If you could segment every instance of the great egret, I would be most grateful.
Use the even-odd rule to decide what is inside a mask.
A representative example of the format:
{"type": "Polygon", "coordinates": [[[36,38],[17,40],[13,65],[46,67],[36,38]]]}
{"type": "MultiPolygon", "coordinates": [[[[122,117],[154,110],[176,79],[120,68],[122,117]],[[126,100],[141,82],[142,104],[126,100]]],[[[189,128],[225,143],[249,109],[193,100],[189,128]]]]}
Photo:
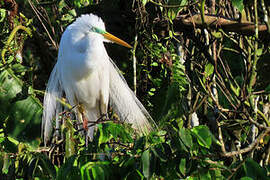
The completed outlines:
{"type": "MultiPolygon", "coordinates": [[[[106,32],[102,19],[93,14],[83,15],[78,18],[70,25],[66,29],[61,38],[58,56],[58,60],[54,67],[49,79],[44,99],[44,108],[42,122],[42,134],[45,145],[50,139],[53,129],[52,125],[54,117],[56,121],[56,129],[60,128],[59,119],[59,113],[65,109],[59,101],[64,95],[71,106],[76,106],[76,120],[80,123],[87,121],[95,121],[107,112],[109,102],[114,112],[116,112],[121,120],[132,124],[134,128],[143,133],[148,132],[152,127],[149,121],[153,121],[150,115],[131,90],[115,65],[108,55],[104,46],[103,42],[114,42],[127,47],[132,48],[129,44],[106,32]]],[[[93,137],[94,125],[88,129],[87,135],[90,139],[93,137]]],[[[86,125],[84,128],[87,129],[86,125]]]]}

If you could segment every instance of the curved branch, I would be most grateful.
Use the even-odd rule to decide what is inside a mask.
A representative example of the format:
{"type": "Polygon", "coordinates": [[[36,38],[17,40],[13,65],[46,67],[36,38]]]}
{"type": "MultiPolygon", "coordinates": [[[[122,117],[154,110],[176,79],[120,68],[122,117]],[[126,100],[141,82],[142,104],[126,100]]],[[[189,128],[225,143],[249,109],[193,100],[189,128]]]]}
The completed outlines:
{"type": "Polygon", "coordinates": [[[253,149],[257,147],[260,142],[260,140],[264,138],[264,136],[265,136],[270,133],[270,129],[267,129],[258,136],[248,147],[235,151],[227,152],[225,148],[225,144],[224,144],[221,128],[219,124],[218,127],[219,125],[218,132],[219,136],[219,140],[221,144],[221,148],[222,152],[221,155],[226,157],[230,157],[233,156],[238,155],[252,151],[253,149]]]}
{"type": "Polygon", "coordinates": [[[29,36],[33,35],[31,33],[31,29],[27,27],[20,25],[19,25],[14,28],[9,36],[7,41],[1,53],[1,55],[3,63],[4,64],[6,63],[5,58],[5,54],[9,45],[14,37],[15,37],[16,32],[21,29],[22,30],[24,30],[29,36]]]}

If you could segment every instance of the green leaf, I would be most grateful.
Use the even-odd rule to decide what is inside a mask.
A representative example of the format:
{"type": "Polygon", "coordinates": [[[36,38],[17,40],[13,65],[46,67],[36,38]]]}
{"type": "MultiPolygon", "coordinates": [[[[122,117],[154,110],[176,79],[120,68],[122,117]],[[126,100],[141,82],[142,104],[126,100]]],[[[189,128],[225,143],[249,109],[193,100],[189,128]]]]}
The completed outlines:
{"type": "Polygon", "coordinates": [[[172,38],[173,36],[173,32],[171,31],[169,31],[169,37],[172,38]]]}
{"type": "Polygon", "coordinates": [[[193,144],[192,137],[189,130],[182,128],[180,128],[179,131],[179,136],[182,141],[184,144],[186,146],[190,149],[192,149],[193,144]]]}
{"type": "Polygon", "coordinates": [[[145,144],[146,140],[145,136],[143,136],[141,137],[134,142],[134,150],[136,151],[140,149],[143,149],[145,144]]]}
{"type": "Polygon", "coordinates": [[[6,138],[6,136],[3,141],[2,143],[1,141],[1,147],[6,151],[4,152],[15,153],[18,151],[18,145],[13,142],[9,139],[11,139],[10,137],[6,138]]]}
{"type": "Polygon", "coordinates": [[[246,174],[246,176],[250,177],[254,179],[270,179],[267,177],[267,173],[266,169],[262,168],[257,162],[250,158],[248,158],[245,162],[243,166],[244,168],[244,170],[246,174]]]}
{"type": "Polygon", "coordinates": [[[211,32],[211,33],[214,37],[218,39],[221,38],[222,38],[222,33],[220,32],[211,32]]]}
{"type": "Polygon", "coordinates": [[[67,6],[64,0],[60,0],[58,4],[58,8],[59,12],[63,12],[62,11],[64,8],[65,7],[67,6]]]}
{"type": "Polygon", "coordinates": [[[186,172],[186,159],[181,159],[179,166],[179,169],[181,173],[185,176],[186,172]]]}
{"type": "Polygon", "coordinates": [[[80,173],[79,168],[74,165],[74,163],[76,160],[76,156],[71,156],[70,158],[66,159],[65,163],[62,165],[58,171],[57,178],[55,179],[60,180],[66,179],[68,180],[79,179],[80,177],[80,173]]]}
{"type": "Polygon", "coordinates": [[[166,162],[166,153],[164,147],[163,148],[162,144],[158,144],[156,145],[152,148],[151,149],[155,156],[157,156],[162,162],[166,162]]]}
{"type": "Polygon", "coordinates": [[[42,168],[44,172],[45,169],[45,172],[49,172],[47,173],[52,177],[50,178],[55,179],[56,177],[56,170],[50,160],[49,160],[47,155],[43,154],[39,154],[37,155],[41,163],[40,164],[39,168],[42,168]]]}
{"type": "Polygon", "coordinates": [[[156,62],[154,62],[150,65],[157,67],[158,65],[158,63],[156,62]]]}
{"type": "Polygon", "coordinates": [[[98,165],[97,165],[93,167],[92,170],[92,174],[94,179],[97,180],[104,180],[105,178],[104,173],[105,175],[105,173],[102,167],[98,165]]]}
{"type": "Polygon", "coordinates": [[[139,170],[136,170],[137,174],[140,176],[141,180],[145,179],[144,178],[144,177],[139,170]]]}
{"type": "Polygon", "coordinates": [[[11,69],[5,69],[0,74],[0,123],[2,124],[7,119],[6,125],[7,125],[6,131],[14,137],[24,141],[27,139],[29,140],[33,140],[38,137],[40,137],[40,124],[42,112],[42,106],[40,102],[37,98],[32,95],[29,95],[27,86],[19,79],[15,75],[11,69]],[[16,126],[13,125],[16,124],[16,126]]]}
{"type": "Polygon", "coordinates": [[[5,137],[0,137],[0,145],[5,139],[5,137]]]}
{"type": "Polygon", "coordinates": [[[208,127],[204,125],[199,125],[201,126],[197,126],[192,129],[192,131],[195,135],[197,137],[197,141],[200,145],[209,149],[212,143],[212,136],[210,131],[208,127]]]}
{"type": "Polygon", "coordinates": [[[205,77],[208,77],[213,74],[214,70],[214,66],[210,63],[208,63],[205,67],[205,77]]]}
{"type": "Polygon", "coordinates": [[[148,3],[148,0],[142,0],[143,7],[144,6],[148,3]]]}
{"type": "Polygon", "coordinates": [[[123,142],[132,142],[132,137],[130,135],[121,124],[117,124],[109,121],[107,122],[102,124],[98,124],[98,127],[100,132],[99,141],[99,145],[103,143],[108,142],[110,139],[115,138],[115,139],[118,138],[123,142]]]}
{"type": "Polygon", "coordinates": [[[205,171],[204,169],[200,171],[199,174],[200,179],[205,180],[210,180],[211,178],[210,172],[209,171],[205,171]]]}
{"type": "Polygon", "coordinates": [[[230,86],[231,90],[238,96],[240,95],[240,91],[241,91],[240,87],[238,86],[235,87],[231,81],[230,86]]]}
{"type": "Polygon", "coordinates": [[[3,22],[4,21],[6,17],[6,12],[8,12],[4,9],[0,9],[0,22],[3,22]]]}
{"type": "Polygon", "coordinates": [[[11,164],[12,164],[10,156],[6,153],[4,153],[3,160],[3,162],[2,173],[7,174],[8,174],[8,171],[11,164]]]}
{"type": "Polygon", "coordinates": [[[256,53],[257,56],[261,56],[263,54],[263,50],[265,49],[262,48],[258,48],[256,52],[256,53]]]}
{"type": "Polygon", "coordinates": [[[201,85],[205,92],[207,92],[207,90],[205,84],[205,80],[206,82],[205,77],[203,77],[203,81],[201,78],[198,78],[201,85]]]}
{"type": "Polygon", "coordinates": [[[270,93],[270,83],[265,89],[265,93],[270,93]]]}
{"type": "Polygon", "coordinates": [[[176,16],[178,13],[183,7],[183,6],[187,4],[189,2],[186,0],[180,0],[182,1],[176,0],[168,0],[167,3],[169,5],[177,5],[175,6],[179,5],[179,7],[175,7],[171,8],[168,9],[168,14],[169,20],[172,20],[176,18],[176,16]]]}
{"type": "Polygon", "coordinates": [[[232,5],[236,8],[241,12],[243,11],[244,7],[243,0],[232,0],[232,5]]]}
{"type": "Polygon", "coordinates": [[[107,177],[110,177],[111,169],[109,165],[111,163],[107,161],[103,161],[91,162],[91,161],[81,166],[80,170],[81,174],[81,179],[95,179],[99,180],[110,179],[107,177]]]}
{"type": "Polygon", "coordinates": [[[147,178],[151,177],[150,176],[150,151],[148,148],[147,150],[143,152],[141,159],[142,159],[143,173],[143,175],[147,178]]]}
{"type": "Polygon", "coordinates": [[[178,9],[173,8],[175,9],[170,8],[168,11],[168,16],[170,20],[174,20],[176,17],[176,12],[178,12],[178,9]]]}
{"type": "Polygon", "coordinates": [[[73,127],[73,125],[70,119],[65,119],[65,125],[66,129],[65,134],[66,138],[65,149],[65,157],[67,158],[75,154],[76,150],[75,152],[75,146],[76,144],[74,136],[75,130],[73,127]]]}
{"type": "Polygon", "coordinates": [[[31,68],[22,65],[18,63],[16,65],[15,63],[12,67],[13,71],[15,71],[17,73],[21,73],[25,72],[31,68]]]}
{"type": "Polygon", "coordinates": [[[120,164],[120,167],[122,167],[126,168],[133,165],[135,162],[135,158],[134,157],[130,157],[129,159],[120,164]]]}
{"type": "Polygon", "coordinates": [[[98,144],[99,142],[99,145],[103,143],[107,142],[112,138],[110,134],[109,135],[109,131],[106,130],[105,125],[106,124],[99,124],[97,125],[100,133],[99,139],[98,144]]]}
{"type": "Polygon", "coordinates": [[[247,177],[243,177],[239,180],[253,180],[253,178],[247,177]]]}

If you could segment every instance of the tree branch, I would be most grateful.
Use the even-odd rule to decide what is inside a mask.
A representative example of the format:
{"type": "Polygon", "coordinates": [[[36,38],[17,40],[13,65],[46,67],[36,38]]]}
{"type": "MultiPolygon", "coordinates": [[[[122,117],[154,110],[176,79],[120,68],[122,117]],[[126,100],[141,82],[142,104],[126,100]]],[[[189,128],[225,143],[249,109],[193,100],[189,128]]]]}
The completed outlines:
{"type": "MultiPolygon", "coordinates": [[[[174,27],[175,32],[179,32],[191,30],[195,27],[196,28],[200,28],[207,27],[215,29],[217,29],[221,28],[223,31],[228,32],[235,32],[244,35],[254,35],[255,33],[255,24],[251,22],[246,21],[242,22],[239,22],[236,20],[231,19],[221,16],[205,14],[204,17],[204,23],[200,14],[194,14],[196,15],[188,16],[179,16],[173,21],[174,27]]],[[[170,21],[162,20],[158,20],[155,22],[156,30],[159,34],[164,34],[164,31],[167,31],[167,26],[169,22],[170,21]]],[[[263,24],[259,24],[261,25],[258,25],[258,30],[259,32],[264,34],[268,33],[267,30],[267,26],[263,24]]]]}

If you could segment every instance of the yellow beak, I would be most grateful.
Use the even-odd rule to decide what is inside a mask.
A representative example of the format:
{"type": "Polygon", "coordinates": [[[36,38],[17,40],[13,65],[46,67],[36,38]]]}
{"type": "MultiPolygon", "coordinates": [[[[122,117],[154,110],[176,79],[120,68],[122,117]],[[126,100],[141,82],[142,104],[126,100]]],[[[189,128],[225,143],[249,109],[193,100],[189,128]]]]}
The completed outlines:
{"type": "Polygon", "coordinates": [[[106,32],[102,34],[105,38],[120,45],[124,46],[128,48],[132,48],[133,47],[124,41],[111,34],[107,32],[106,32]]]}

